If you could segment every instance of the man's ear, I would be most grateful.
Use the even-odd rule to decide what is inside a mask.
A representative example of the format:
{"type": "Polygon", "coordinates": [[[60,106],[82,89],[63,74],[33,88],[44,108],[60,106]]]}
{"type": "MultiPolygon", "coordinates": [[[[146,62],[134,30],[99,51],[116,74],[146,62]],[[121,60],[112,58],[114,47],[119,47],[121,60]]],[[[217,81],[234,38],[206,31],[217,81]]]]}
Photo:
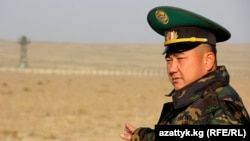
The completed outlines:
{"type": "Polygon", "coordinates": [[[205,63],[205,68],[208,72],[212,71],[215,67],[216,66],[215,63],[215,58],[216,60],[215,55],[213,52],[208,52],[206,53],[205,54],[205,59],[204,57],[205,61],[204,59],[205,63]]]}

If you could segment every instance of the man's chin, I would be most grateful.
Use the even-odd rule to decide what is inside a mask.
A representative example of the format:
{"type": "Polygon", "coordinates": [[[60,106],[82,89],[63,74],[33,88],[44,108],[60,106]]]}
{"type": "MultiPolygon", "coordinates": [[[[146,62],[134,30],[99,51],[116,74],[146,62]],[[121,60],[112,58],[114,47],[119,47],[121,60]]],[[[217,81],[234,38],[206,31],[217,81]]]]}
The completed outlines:
{"type": "Polygon", "coordinates": [[[178,84],[173,84],[175,90],[178,90],[184,87],[184,85],[178,84]]]}

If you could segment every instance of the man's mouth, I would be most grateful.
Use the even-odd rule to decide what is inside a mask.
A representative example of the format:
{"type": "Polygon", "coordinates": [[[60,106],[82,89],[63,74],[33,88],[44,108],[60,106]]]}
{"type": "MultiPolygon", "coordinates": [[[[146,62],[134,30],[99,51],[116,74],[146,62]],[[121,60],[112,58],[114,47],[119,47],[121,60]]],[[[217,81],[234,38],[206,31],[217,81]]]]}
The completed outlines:
{"type": "Polygon", "coordinates": [[[174,83],[178,82],[181,78],[179,77],[173,77],[172,80],[173,84],[174,83]]]}

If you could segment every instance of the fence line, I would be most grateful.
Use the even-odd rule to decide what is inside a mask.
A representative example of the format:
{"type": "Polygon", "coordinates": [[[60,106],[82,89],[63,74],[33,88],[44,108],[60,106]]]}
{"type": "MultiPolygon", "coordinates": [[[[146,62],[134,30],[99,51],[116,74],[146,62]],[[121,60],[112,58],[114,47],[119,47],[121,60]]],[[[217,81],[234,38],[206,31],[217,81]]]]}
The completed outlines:
{"type": "MultiPolygon", "coordinates": [[[[22,69],[24,68],[3,67],[0,67],[0,72],[14,72],[25,73],[40,74],[51,75],[49,74],[60,75],[92,75],[97,76],[95,75],[102,76],[166,76],[166,72],[163,70],[150,70],[130,69],[122,69],[124,70],[118,69],[75,69],[77,70],[69,69],[59,69],[39,68],[28,68],[22,69]]],[[[238,79],[242,79],[242,78],[246,79],[250,79],[250,73],[230,73],[230,76],[235,78],[238,79]]]]}
{"type": "Polygon", "coordinates": [[[38,68],[24,68],[26,69],[20,68],[14,68],[2,67],[1,69],[0,67],[0,72],[16,72],[23,73],[42,74],[46,74],[65,75],[95,75],[106,76],[104,75],[111,76],[152,76],[164,76],[167,74],[163,71],[155,70],[146,70],[126,69],[122,70],[114,69],[110,70],[112,69],[79,69],[75,70],[69,69],[56,69],[38,68]]]}

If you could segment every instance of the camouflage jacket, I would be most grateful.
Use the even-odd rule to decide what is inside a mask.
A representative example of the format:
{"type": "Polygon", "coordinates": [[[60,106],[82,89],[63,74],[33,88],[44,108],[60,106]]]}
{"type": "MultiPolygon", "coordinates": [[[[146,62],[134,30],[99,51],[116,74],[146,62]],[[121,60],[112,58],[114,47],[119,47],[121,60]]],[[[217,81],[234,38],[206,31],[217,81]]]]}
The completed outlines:
{"type": "MultiPolygon", "coordinates": [[[[172,96],[173,102],[169,102],[164,104],[161,115],[158,122],[158,125],[233,125],[250,124],[250,120],[249,115],[240,97],[237,93],[229,84],[229,74],[224,66],[218,66],[216,70],[206,75],[200,79],[192,83],[177,91],[173,90],[168,96],[172,96]]],[[[141,127],[136,130],[133,135],[131,140],[142,141],[154,141],[154,131],[153,129],[141,127]]]]}

